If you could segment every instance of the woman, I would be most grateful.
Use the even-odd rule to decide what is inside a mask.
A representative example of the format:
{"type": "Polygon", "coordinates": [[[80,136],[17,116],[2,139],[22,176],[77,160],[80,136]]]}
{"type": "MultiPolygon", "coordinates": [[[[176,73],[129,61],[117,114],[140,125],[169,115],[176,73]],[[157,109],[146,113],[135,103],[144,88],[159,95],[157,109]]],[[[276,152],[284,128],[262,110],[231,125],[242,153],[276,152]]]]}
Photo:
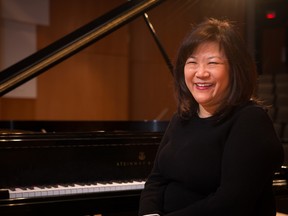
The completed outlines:
{"type": "Polygon", "coordinates": [[[283,158],[283,149],[275,132],[273,125],[264,108],[253,99],[253,93],[256,87],[257,75],[255,64],[248,52],[240,35],[229,21],[222,21],[214,19],[209,19],[194,28],[183,42],[179,50],[174,71],[174,77],[178,103],[178,111],[172,118],[159,147],[153,168],[141,196],[139,215],[194,216],[271,216],[276,214],[272,186],[272,180],[275,171],[280,168],[283,158]]]}

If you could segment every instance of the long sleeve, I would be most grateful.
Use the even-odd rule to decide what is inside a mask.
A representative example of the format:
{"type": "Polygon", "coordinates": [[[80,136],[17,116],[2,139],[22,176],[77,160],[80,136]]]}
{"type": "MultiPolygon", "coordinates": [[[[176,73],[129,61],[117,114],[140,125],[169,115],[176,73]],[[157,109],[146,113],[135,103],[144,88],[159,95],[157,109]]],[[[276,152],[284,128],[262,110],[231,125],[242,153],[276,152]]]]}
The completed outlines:
{"type": "Polygon", "coordinates": [[[183,208],[164,215],[167,216],[228,216],[273,215],[273,207],[270,212],[258,212],[262,205],[270,205],[272,194],[272,176],[276,169],[281,166],[283,154],[282,149],[269,118],[261,108],[249,107],[241,112],[233,124],[226,140],[221,163],[221,176],[220,185],[215,192],[200,200],[190,204],[183,208]],[[258,209],[256,213],[254,209],[258,209]]]}
{"type": "Polygon", "coordinates": [[[142,193],[141,196],[139,211],[139,216],[142,216],[146,214],[160,214],[162,215],[163,198],[163,194],[165,190],[165,188],[168,182],[167,181],[162,175],[160,172],[158,162],[159,154],[163,148],[164,148],[167,143],[169,139],[170,129],[171,125],[173,125],[175,120],[175,115],[171,120],[162,139],[156,155],[153,168],[146,183],[145,184],[145,188],[142,193]]]}

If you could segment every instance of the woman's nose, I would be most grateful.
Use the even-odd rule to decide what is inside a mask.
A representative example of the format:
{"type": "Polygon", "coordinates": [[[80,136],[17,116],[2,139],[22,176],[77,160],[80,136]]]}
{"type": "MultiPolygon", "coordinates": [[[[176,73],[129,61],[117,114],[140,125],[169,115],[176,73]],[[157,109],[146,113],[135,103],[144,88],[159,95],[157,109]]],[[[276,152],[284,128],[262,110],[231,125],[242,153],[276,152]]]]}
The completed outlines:
{"type": "Polygon", "coordinates": [[[197,67],[196,76],[199,78],[205,78],[210,76],[210,74],[207,69],[204,65],[199,65],[198,69],[197,67]]]}

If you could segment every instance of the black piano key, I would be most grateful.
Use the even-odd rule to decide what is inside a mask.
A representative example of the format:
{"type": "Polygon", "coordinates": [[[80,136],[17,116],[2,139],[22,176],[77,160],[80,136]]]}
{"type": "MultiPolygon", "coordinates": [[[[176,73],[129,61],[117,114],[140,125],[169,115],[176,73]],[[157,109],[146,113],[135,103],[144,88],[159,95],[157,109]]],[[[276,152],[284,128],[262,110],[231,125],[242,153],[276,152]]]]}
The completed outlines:
{"type": "MultiPolygon", "coordinates": [[[[88,184],[83,182],[79,182],[79,183],[76,184],[82,186],[87,186],[88,184]]],[[[91,185],[91,184],[90,183],[90,185],[91,185]]]]}
{"type": "Polygon", "coordinates": [[[69,187],[69,184],[60,184],[60,186],[65,187],[69,187]]]}
{"type": "Polygon", "coordinates": [[[24,191],[28,189],[27,187],[20,187],[20,189],[24,190],[24,191]]]}
{"type": "Polygon", "coordinates": [[[49,185],[45,185],[45,188],[53,188],[55,186],[49,185]]]}

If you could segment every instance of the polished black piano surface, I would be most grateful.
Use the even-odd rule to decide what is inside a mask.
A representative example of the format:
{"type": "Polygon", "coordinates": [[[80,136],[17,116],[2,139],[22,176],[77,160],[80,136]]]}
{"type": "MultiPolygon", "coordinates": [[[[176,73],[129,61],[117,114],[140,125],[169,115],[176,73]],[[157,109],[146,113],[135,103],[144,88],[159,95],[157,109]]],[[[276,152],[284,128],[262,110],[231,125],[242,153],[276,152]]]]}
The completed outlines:
{"type": "Polygon", "coordinates": [[[1,175],[0,182],[0,215],[89,215],[98,214],[109,215],[113,213],[120,215],[137,215],[139,198],[144,182],[152,167],[157,148],[168,122],[150,121],[134,122],[124,121],[126,122],[74,121],[1,121],[0,126],[0,171],[1,175]]]}

